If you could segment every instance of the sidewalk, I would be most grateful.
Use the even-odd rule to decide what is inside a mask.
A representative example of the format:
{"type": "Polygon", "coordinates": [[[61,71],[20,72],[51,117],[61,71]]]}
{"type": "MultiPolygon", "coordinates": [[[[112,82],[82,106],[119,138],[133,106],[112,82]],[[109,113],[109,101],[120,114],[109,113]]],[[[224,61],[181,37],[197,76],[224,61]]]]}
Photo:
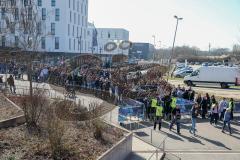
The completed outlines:
{"type": "Polygon", "coordinates": [[[161,157],[163,157],[163,154],[160,150],[158,154],[156,154],[156,152],[157,148],[152,146],[153,145],[150,145],[139,139],[134,136],[133,135],[133,140],[132,144],[133,142],[132,151],[133,151],[131,155],[128,156],[126,160],[145,160],[147,159],[152,160],[156,160],[156,159],[160,160],[161,157]]]}

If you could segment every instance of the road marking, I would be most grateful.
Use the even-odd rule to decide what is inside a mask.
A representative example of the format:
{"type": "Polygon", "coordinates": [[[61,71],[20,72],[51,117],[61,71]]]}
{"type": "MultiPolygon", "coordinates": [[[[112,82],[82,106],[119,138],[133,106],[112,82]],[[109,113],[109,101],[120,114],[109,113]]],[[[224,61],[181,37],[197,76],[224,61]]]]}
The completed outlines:
{"type": "Polygon", "coordinates": [[[165,150],[165,152],[170,153],[185,154],[240,154],[240,150],[165,150]]]}

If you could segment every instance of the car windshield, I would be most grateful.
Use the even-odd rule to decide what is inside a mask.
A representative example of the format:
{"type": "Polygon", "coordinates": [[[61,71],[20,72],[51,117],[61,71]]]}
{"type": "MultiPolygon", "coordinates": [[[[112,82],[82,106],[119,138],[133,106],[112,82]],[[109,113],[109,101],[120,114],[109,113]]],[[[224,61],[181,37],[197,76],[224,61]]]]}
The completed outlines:
{"type": "Polygon", "coordinates": [[[199,72],[201,71],[197,70],[193,72],[192,72],[191,76],[195,76],[199,75],[199,72]]]}

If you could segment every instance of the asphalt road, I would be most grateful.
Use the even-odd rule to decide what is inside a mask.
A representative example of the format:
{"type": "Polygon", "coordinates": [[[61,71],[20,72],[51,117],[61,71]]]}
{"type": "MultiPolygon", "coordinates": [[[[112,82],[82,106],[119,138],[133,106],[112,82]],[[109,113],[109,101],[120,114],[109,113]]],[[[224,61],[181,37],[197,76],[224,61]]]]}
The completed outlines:
{"type": "MultiPolygon", "coordinates": [[[[219,85],[219,88],[218,86],[214,87],[216,86],[211,87],[201,86],[195,86],[197,87],[192,87],[196,92],[201,93],[203,94],[208,93],[211,95],[215,95],[217,97],[221,97],[232,98],[240,100],[240,88],[233,88],[225,89],[221,89],[219,85]]],[[[182,86],[188,87],[183,83],[183,80],[179,79],[177,80],[169,80],[170,83],[176,86],[180,84],[182,86]]]]}

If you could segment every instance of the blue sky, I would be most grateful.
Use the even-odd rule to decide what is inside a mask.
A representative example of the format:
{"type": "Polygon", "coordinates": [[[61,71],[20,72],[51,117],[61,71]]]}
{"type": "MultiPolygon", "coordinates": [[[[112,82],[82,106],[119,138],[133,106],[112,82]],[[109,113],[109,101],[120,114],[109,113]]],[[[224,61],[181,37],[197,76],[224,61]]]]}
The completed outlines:
{"type": "Polygon", "coordinates": [[[156,35],[157,41],[161,41],[162,47],[167,47],[172,45],[173,37],[176,21],[172,16],[177,15],[185,19],[179,23],[179,28],[177,36],[176,45],[185,45],[196,46],[206,51],[210,42],[213,47],[223,47],[232,48],[232,44],[239,43],[238,39],[240,38],[240,0],[89,0],[89,21],[95,23],[96,27],[102,27],[125,28],[130,31],[130,41],[147,42],[153,43],[152,35],[156,35]]]}

